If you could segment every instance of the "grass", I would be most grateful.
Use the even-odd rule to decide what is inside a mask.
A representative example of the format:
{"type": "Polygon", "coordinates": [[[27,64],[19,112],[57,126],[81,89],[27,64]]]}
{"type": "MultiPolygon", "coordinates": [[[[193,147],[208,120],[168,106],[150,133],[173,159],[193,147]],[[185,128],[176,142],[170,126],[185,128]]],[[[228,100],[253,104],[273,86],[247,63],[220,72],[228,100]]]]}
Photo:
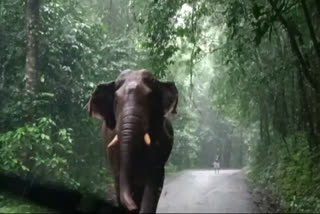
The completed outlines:
{"type": "Polygon", "coordinates": [[[0,213],[51,213],[53,212],[45,208],[34,204],[24,200],[20,198],[16,198],[12,196],[2,194],[1,196],[0,194],[0,213]]]}

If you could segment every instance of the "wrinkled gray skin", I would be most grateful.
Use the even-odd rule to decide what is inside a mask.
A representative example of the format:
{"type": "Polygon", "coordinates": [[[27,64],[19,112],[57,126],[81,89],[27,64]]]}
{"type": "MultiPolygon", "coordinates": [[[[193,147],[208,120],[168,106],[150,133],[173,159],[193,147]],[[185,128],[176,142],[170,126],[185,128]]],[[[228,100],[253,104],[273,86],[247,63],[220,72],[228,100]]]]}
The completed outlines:
{"type": "Polygon", "coordinates": [[[158,201],[162,190],[164,178],[164,166],[169,157],[173,143],[173,131],[172,126],[167,116],[171,114],[176,114],[176,108],[178,100],[178,92],[174,82],[161,82],[154,78],[151,73],[145,70],[134,71],[128,70],[124,70],[116,80],[108,83],[98,85],[87,105],[90,115],[103,120],[102,130],[103,140],[103,144],[113,172],[118,202],[132,212],[148,213],[152,213],[156,212],[158,201]],[[108,148],[107,146],[112,140],[117,133],[120,142],[108,148]],[[145,133],[149,133],[151,140],[151,145],[146,145],[144,138],[145,133]]]}

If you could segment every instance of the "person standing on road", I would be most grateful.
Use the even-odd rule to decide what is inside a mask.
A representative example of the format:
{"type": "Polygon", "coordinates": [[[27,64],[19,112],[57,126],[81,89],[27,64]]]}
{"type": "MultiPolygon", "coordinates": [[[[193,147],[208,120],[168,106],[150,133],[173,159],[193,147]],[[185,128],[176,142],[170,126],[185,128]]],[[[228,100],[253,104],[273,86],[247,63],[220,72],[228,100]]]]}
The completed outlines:
{"type": "Polygon", "coordinates": [[[215,174],[218,173],[219,175],[220,163],[218,158],[215,158],[217,159],[213,162],[213,166],[214,168],[215,174]]]}

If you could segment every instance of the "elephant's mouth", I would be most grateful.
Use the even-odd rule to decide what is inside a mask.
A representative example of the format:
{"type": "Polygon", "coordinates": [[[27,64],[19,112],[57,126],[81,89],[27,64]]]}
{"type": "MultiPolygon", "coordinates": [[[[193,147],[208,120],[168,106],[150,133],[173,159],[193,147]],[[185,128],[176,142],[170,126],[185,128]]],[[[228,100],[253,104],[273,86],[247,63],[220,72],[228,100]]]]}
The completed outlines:
{"type": "MultiPolygon", "coordinates": [[[[112,147],[113,146],[114,146],[119,143],[119,139],[117,134],[116,134],[112,141],[108,144],[108,148],[112,147]]],[[[151,144],[151,139],[149,134],[147,133],[145,133],[144,137],[144,141],[147,146],[150,146],[151,144]]]]}

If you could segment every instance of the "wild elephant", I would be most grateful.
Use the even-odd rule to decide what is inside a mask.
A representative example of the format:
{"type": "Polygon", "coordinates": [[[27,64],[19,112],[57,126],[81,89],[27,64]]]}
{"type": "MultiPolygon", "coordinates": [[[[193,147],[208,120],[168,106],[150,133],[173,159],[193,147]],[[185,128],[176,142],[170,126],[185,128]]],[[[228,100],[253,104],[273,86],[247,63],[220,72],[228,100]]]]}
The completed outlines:
{"type": "Polygon", "coordinates": [[[90,116],[103,120],[102,131],[104,148],[113,172],[117,197],[118,202],[130,211],[145,213],[155,212],[163,186],[164,176],[164,167],[170,155],[173,144],[173,129],[171,123],[168,118],[169,115],[176,114],[176,110],[178,101],[178,91],[174,82],[163,82],[156,79],[149,71],[145,70],[131,71],[133,70],[126,70],[120,73],[116,80],[105,84],[98,85],[86,106],[89,112],[90,116]]]}

